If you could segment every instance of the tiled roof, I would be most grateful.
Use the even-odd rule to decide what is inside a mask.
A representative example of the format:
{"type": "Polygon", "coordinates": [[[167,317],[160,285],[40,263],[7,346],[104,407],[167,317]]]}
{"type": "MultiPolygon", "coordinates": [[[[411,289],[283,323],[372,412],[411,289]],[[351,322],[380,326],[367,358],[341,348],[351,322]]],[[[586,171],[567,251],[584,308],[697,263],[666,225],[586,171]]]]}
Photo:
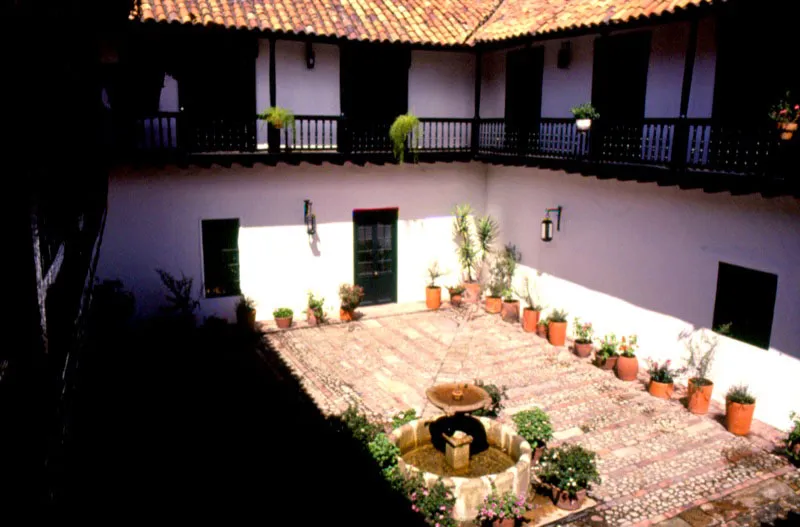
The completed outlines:
{"type": "Polygon", "coordinates": [[[541,34],[563,30],[605,24],[621,23],[638,18],[660,15],[693,5],[710,4],[716,0],[504,0],[490,19],[474,33],[471,40],[475,42],[496,41],[526,35],[541,34]]]}
{"type": "Polygon", "coordinates": [[[500,0],[137,0],[130,18],[146,21],[255,29],[344,38],[351,40],[376,41],[447,45],[462,44],[473,31],[490,14],[500,0]]]}
{"type": "Polygon", "coordinates": [[[365,41],[449,45],[501,40],[521,36],[603,24],[624,22],[635,18],[659,15],[689,6],[726,1],[722,0],[137,0],[129,18],[144,22],[173,23],[249,29],[333,37],[365,41]]]}

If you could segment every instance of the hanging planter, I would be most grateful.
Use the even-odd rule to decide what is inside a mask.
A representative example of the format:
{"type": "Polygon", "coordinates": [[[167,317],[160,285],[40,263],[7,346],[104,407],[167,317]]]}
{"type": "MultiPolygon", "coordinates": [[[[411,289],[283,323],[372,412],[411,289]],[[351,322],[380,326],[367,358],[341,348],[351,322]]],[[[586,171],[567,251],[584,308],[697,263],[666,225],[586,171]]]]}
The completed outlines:
{"type": "Polygon", "coordinates": [[[775,121],[780,132],[780,136],[782,140],[787,141],[792,139],[793,135],[798,129],[798,121],[800,121],[800,104],[791,101],[791,93],[787,91],[785,98],[772,107],[769,117],[775,121]]]}
{"type": "Polygon", "coordinates": [[[276,107],[270,107],[259,115],[259,119],[266,120],[274,129],[281,129],[285,127],[289,127],[294,128],[295,118],[294,113],[287,109],[275,106],[276,107]]]}
{"type": "Polygon", "coordinates": [[[575,118],[576,127],[579,132],[587,132],[591,127],[593,119],[599,119],[599,114],[591,103],[585,103],[569,109],[575,118]]]}
{"type": "MultiPolygon", "coordinates": [[[[406,147],[409,137],[418,145],[422,134],[422,127],[418,117],[409,113],[397,117],[391,126],[389,132],[389,137],[392,142],[394,155],[400,164],[404,164],[406,147]]],[[[408,150],[413,154],[416,160],[416,149],[413,144],[408,144],[408,150]]]]}

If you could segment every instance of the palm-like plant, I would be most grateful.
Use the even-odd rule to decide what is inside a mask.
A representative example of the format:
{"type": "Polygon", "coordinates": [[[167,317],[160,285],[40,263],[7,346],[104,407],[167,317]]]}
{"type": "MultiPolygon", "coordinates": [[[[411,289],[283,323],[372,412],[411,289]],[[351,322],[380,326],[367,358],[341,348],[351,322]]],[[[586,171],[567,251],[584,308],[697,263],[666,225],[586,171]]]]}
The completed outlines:
{"type": "Polygon", "coordinates": [[[480,256],[480,266],[476,271],[478,280],[480,280],[481,274],[490,254],[493,252],[493,246],[499,234],[499,227],[496,220],[487,215],[481,217],[476,220],[477,241],[478,249],[477,251],[480,256]]]}
{"type": "Polygon", "coordinates": [[[456,239],[458,244],[458,248],[457,252],[459,261],[468,282],[472,282],[472,272],[475,268],[478,255],[475,246],[470,225],[470,216],[473,210],[469,204],[462,204],[456,206],[453,212],[454,216],[453,227],[453,234],[456,239]]]}

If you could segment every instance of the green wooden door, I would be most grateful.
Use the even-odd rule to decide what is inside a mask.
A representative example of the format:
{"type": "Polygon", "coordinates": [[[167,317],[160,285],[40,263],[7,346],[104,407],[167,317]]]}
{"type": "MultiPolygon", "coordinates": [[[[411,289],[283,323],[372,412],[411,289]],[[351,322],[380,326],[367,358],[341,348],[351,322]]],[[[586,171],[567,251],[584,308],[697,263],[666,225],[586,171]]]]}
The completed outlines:
{"type": "Polygon", "coordinates": [[[398,209],[381,209],[377,210],[353,211],[354,235],[354,283],[363,287],[365,294],[362,305],[370,305],[397,302],[397,229],[398,209]]]}

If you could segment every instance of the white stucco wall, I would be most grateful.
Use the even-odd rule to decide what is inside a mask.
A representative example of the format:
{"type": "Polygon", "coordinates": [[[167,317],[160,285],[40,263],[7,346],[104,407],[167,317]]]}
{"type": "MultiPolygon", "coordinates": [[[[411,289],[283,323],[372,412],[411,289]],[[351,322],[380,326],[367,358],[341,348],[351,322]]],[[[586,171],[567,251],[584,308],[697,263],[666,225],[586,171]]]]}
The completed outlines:
{"type": "Polygon", "coordinates": [[[548,41],[544,44],[545,48],[542,93],[542,117],[559,118],[566,118],[571,117],[570,108],[586,102],[591,102],[594,47],[595,35],[569,39],[548,41]],[[568,69],[558,69],[557,64],[557,57],[563,41],[570,41],[572,53],[572,59],[568,69]]]}
{"type": "Polygon", "coordinates": [[[409,110],[419,117],[470,118],[474,116],[474,97],[475,55],[471,52],[450,52],[414,50],[411,54],[411,67],[409,71],[409,110]]]}
{"type": "Polygon", "coordinates": [[[178,81],[168,74],[165,74],[159,101],[159,111],[166,112],[175,112],[179,111],[178,81]]]}
{"type": "Polygon", "coordinates": [[[525,271],[545,273],[537,282],[542,302],[550,308],[561,308],[594,324],[598,333],[639,334],[641,358],[680,360],[686,354],[677,336],[688,328],[707,328],[712,324],[719,261],[778,274],[778,283],[770,350],[765,350],[723,337],[710,377],[715,381],[715,399],[722,401],[728,388],[734,383],[747,382],[758,397],[756,417],[775,426],[786,427],[788,414],[800,401],[800,269],[800,202],[791,198],[766,199],[759,196],[734,196],[612,180],[601,180],[540,169],[490,166],[488,170],[487,211],[500,219],[502,241],[514,242],[520,250],[525,271]],[[546,207],[564,206],[561,230],[549,244],[539,240],[539,225],[546,207]]]}
{"type": "MultiPolygon", "coordinates": [[[[325,297],[327,310],[338,309],[338,285],[353,281],[353,209],[399,208],[398,235],[398,302],[423,301],[427,268],[435,259],[450,275],[441,279],[441,284],[457,283],[459,270],[451,232],[453,205],[468,201],[481,213],[485,204],[485,168],[480,164],[456,164],[385,166],[310,166],[184,168],[169,167],[149,170],[118,170],[111,175],[109,191],[109,213],[98,270],[100,278],[119,278],[135,293],[139,315],[153,314],[163,302],[163,292],[155,268],[194,277],[196,293],[201,292],[202,272],[201,219],[240,218],[240,280],[243,293],[258,301],[258,319],[270,319],[275,307],[286,306],[303,313],[308,290],[325,297]],[[318,240],[311,244],[303,220],[303,199],[312,199],[318,227],[318,240]]],[[[218,315],[232,320],[236,298],[201,299],[201,311],[203,316],[218,315]]]]}

